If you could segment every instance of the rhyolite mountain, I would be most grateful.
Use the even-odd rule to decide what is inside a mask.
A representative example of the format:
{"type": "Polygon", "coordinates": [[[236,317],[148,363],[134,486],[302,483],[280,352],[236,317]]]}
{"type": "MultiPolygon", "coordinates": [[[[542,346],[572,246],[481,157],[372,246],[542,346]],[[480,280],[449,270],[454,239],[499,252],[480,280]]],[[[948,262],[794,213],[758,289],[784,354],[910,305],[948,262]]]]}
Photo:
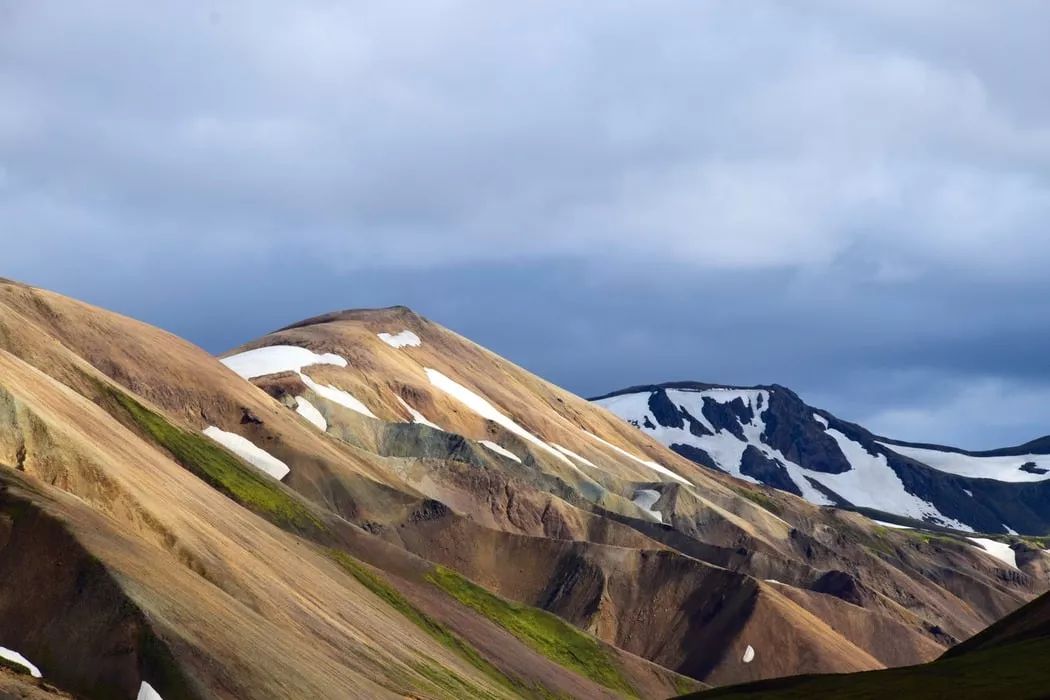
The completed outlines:
{"type": "Polygon", "coordinates": [[[806,404],[794,391],[780,385],[737,387],[690,382],[676,382],[623,389],[592,400],[692,461],[751,482],[770,485],[818,504],[873,511],[935,526],[975,532],[1037,535],[1050,533],[1050,436],[1017,447],[981,452],[971,452],[939,445],[910,443],[879,436],[858,425],[806,404]]]}
{"type": "Polygon", "coordinates": [[[341,311],[298,322],[217,357],[153,326],[27,284],[0,283],[0,697],[164,698],[661,698],[702,688],[802,673],[845,673],[927,662],[1048,590],[1049,557],[1033,539],[974,537],[887,528],[854,511],[815,505],[790,493],[699,466],[613,415],[405,308],[341,311]]]}

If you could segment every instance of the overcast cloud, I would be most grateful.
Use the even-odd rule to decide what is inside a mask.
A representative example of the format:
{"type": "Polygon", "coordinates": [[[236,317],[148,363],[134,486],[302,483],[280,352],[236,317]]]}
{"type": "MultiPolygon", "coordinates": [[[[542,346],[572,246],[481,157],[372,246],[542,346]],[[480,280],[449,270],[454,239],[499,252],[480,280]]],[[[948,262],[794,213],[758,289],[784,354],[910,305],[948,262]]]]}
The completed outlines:
{"type": "Polygon", "coordinates": [[[0,1],[0,274],[72,294],[169,328],[217,352],[292,320],[337,308],[405,303],[570,389],[592,395],[635,383],[681,379],[790,385],[812,402],[895,437],[989,448],[1050,433],[1050,276],[1050,84],[1047,3],[876,0],[613,2],[266,2],[163,3],[0,1]]]}

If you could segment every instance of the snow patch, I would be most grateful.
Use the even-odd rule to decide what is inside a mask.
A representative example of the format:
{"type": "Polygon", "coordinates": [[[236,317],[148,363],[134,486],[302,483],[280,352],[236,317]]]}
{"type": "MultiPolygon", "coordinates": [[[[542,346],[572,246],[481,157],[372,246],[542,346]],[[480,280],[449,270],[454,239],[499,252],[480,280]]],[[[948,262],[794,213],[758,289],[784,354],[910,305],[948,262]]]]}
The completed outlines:
{"type": "Polygon", "coordinates": [[[531,433],[502,413],[483,397],[463,386],[436,370],[429,368],[424,368],[429,380],[435,387],[459,401],[478,415],[497,424],[539,448],[553,455],[573,468],[578,469],[574,463],[566,456],[531,433]]]}
{"type": "Polygon", "coordinates": [[[147,682],[143,681],[141,684],[137,695],[136,700],[163,700],[160,694],[147,682]]]}
{"type": "Polygon", "coordinates": [[[881,526],[894,529],[913,530],[913,527],[877,520],[872,521],[881,526]]]}
{"type": "Polygon", "coordinates": [[[253,466],[278,480],[282,479],[290,472],[290,468],[283,462],[255,445],[245,438],[237,434],[224,431],[214,426],[210,426],[202,432],[207,436],[240,457],[253,466]]]}
{"type": "Polygon", "coordinates": [[[653,519],[658,522],[663,522],[663,514],[659,511],[652,508],[662,495],[658,490],[652,489],[640,489],[635,492],[632,502],[653,519]]]}
{"type": "Polygon", "coordinates": [[[967,489],[962,489],[970,498],[974,498],[973,492],[971,490],[967,489]]]}
{"type": "Polygon", "coordinates": [[[517,462],[522,464],[522,460],[515,454],[505,448],[494,442],[486,440],[480,440],[479,443],[492,451],[504,456],[517,462]]]}
{"type": "Polygon", "coordinates": [[[368,408],[365,404],[349,393],[345,391],[329,385],[323,385],[316,382],[301,372],[300,377],[304,384],[310,388],[321,397],[371,418],[378,418],[368,408]]]}
{"type": "Polygon", "coordinates": [[[318,384],[304,374],[302,368],[313,365],[324,364],[347,367],[348,363],[345,358],[331,353],[319,354],[302,347],[285,345],[276,345],[247,351],[221,360],[222,363],[246,379],[284,372],[295,372],[305,384],[322,397],[373,418],[377,418],[363,403],[348,393],[331,386],[318,384]]]}
{"type": "Polygon", "coordinates": [[[743,655],[742,660],[745,663],[749,663],[753,661],[756,653],[754,649],[751,645],[748,645],[743,655]]]}
{"type": "Polygon", "coordinates": [[[1030,455],[984,457],[967,455],[956,452],[904,446],[887,443],[880,443],[885,447],[901,455],[909,457],[940,471],[973,478],[987,478],[1007,482],[1035,482],[1050,479],[1050,471],[1044,474],[1023,471],[1019,468],[1028,463],[1034,463],[1037,468],[1050,470],[1050,455],[1028,454],[1030,455]]]}
{"type": "Polygon", "coordinates": [[[1011,567],[1017,570],[1016,553],[1007,544],[986,538],[972,537],[968,537],[969,540],[975,543],[986,552],[997,559],[1005,563],[1011,567]]]}
{"type": "Polygon", "coordinates": [[[319,354],[302,347],[286,345],[274,345],[243,352],[220,360],[225,365],[238,374],[246,379],[284,372],[301,372],[303,367],[319,364],[326,364],[347,367],[347,359],[332,353],[319,354]]]}
{"type": "Polygon", "coordinates": [[[21,654],[15,651],[0,646],[0,657],[15,664],[19,665],[27,669],[33,678],[41,678],[42,675],[39,669],[21,654]]]}
{"type": "Polygon", "coordinates": [[[813,414],[814,420],[821,424],[825,430],[830,427],[829,422],[822,416],[818,414],[813,414]]]}
{"type": "Polygon", "coordinates": [[[296,398],[296,412],[318,428],[323,432],[327,431],[327,423],[324,417],[317,408],[301,395],[296,398]]]}
{"type": "Polygon", "coordinates": [[[428,420],[425,416],[410,405],[403,399],[399,395],[396,397],[400,403],[410,414],[414,423],[425,425],[438,430],[444,431],[440,426],[428,420]]]}
{"type": "Polygon", "coordinates": [[[922,521],[929,521],[951,528],[973,532],[972,528],[939,512],[934,505],[907,491],[901,479],[889,465],[886,456],[882,454],[872,455],[860,444],[838,430],[830,429],[825,432],[833,437],[852,468],[840,474],[809,473],[812,478],[855,505],[868,507],[922,521]]]}
{"type": "Polygon", "coordinates": [[[397,334],[381,333],[376,334],[385,343],[395,348],[410,347],[419,347],[421,344],[421,340],[414,332],[407,330],[403,330],[397,334]]]}
{"type": "Polygon", "coordinates": [[[556,443],[550,443],[551,447],[557,450],[563,454],[572,458],[586,465],[596,469],[600,469],[596,464],[576,453],[556,443]]]}
{"type": "Polygon", "coordinates": [[[662,474],[670,477],[686,485],[694,485],[689,481],[654,461],[648,460],[638,457],[590,432],[582,431],[587,435],[593,439],[598,441],[626,457],[650,469],[662,474]]]}

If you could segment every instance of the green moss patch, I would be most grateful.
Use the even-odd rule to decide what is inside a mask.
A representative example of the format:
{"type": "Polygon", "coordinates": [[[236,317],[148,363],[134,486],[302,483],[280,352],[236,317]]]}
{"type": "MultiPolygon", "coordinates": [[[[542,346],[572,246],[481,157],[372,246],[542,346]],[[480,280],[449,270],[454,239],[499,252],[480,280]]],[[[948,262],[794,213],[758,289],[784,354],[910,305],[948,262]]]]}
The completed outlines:
{"type": "Polygon", "coordinates": [[[739,495],[749,500],[770,512],[779,517],[782,511],[779,505],[771,498],[767,495],[759,491],[754,491],[742,488],[733,490],[739,495]]]}
{"type": "Polygon", "coordinates": [[[100,385],[103,395],[143,433],[170,453],[177,463],[232,499],[283,527],[302,533],[325,531],[324,526],[305,505],[283,489],[271,478],[251,467],[206,437],[177,427],[159,414],[147,408],[128,395],[108,385],[100,385]]]}
{"type": "Polygon", "coordinates": [[[26,667],[13,661],[0,657],[0,669],[4,669],[12,672],[18,675],[31,676],[30,670],[26,667]]]}
{"type": "Polygon", "coordinates": [[[612,655],[597,639],[581,631],[554,615],[538,609],[509,602],[492,594],[451,570],[438,566],[427,577],[430,582],[456,599],[501,626],[530,647],[558,664],[611,689],[629,696],[637,696],[636,692],[622,674],[612,655]]]}
{"type": "MultiPolygon", "coordinates": [[[[475,648],[443,624],[432,618],[417,608],[392,586],[352,557],[339,550],[329,549],[329,555],[361,584],[437,641],[463,658],[474,667],[513,693],[520,695],[534,695],[532,691],[504,674],[496,667],[480,655],[475,648]]],[[[488,693],[478,695],[482,691],[478,690],[468,697],[493,697],[488,693]]],[[[439,686],[447,690],[448,683],[442,682],[439,686]]],[[[415,669],[423,675],[427,675],[419,669],[415,669]]],[[[444,671],[442,675],[447,675],[449,671],[444,671]]],[[[455,682],[466,683],[460,679],[455,682]]]]}

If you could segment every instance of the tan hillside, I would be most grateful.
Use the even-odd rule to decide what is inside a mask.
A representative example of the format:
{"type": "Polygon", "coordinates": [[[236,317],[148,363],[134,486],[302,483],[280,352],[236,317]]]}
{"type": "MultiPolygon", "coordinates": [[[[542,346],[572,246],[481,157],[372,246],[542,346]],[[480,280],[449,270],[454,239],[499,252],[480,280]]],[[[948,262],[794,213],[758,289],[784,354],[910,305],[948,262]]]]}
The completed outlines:
{"type": "Polygon", "coordinates": [[[133,698],[145,680],[163,697],[665,697],[699,688],[797,673],[858,671],[926,661],[1047,589],[1042,553],[1020,556],[1013,570],[961,538],[884,528],[859,515],[814,506],[787,494],[746,484],[686,461],[614,416],[404,308],[343,312],[303,322],[232,350],[222,362],[191,344],[148,325],[48,292],[15,283],[0,283],[0,641],[38,664],[47,682],[78,696],[133,698]]]}

